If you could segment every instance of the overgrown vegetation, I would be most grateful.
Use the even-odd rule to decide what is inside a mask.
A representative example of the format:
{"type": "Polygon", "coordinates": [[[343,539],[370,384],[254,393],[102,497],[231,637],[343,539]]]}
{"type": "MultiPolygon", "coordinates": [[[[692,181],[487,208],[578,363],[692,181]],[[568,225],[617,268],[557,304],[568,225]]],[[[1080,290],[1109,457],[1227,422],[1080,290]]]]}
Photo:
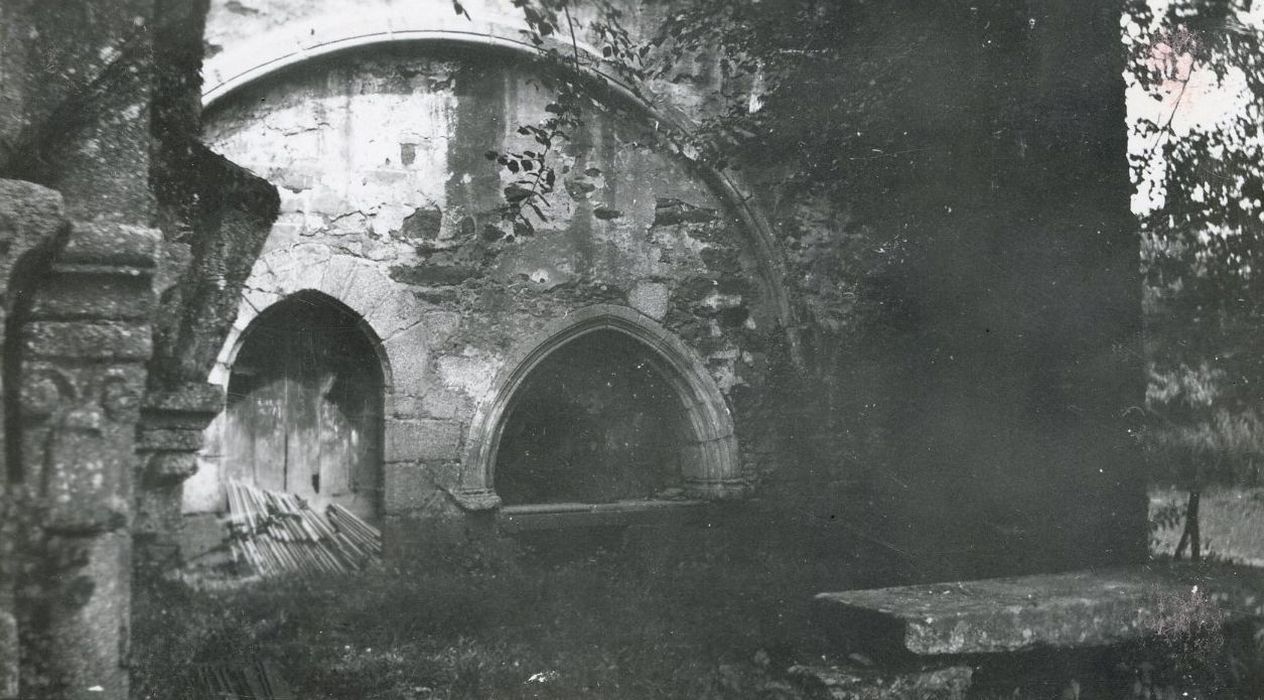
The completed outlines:
{"type": "MultiPolygon", "coordinates": [[[[760,553],[725,563],[703,554],[668,562],[660,550],[640,556],[625,549],[615,555],[599,549],[589,556],[520,568],[504,561],[489,569],[422,562],[410,570],[380,570],[359,575],[270,581],[227,590],[194,590],[181,583],[160,582],[139,596],[134,615],[134,698],[196,697],[197,668],[247,666],[258,660],[268,660],[301,698],[591,697],[612,698],[680,697],[685,698],[791,697],[795,694],[781,674],[792,661],[790,639],[808,647],[806,612],[814,586],[797,570],[760,553]]],[[[568,551],[584,538],[566,537],[568,551]]]]}
{"type": "Polygon", "coordinates": [[[1261,285],[1261,236],[1264,232],[1264,173],[1260,167],[1264,154],[1259,126],[1264,105],[1264,67],[1260,29],[1243,24],[1251,8],[1251,2],[1194,0],[1172,3],[1157,17],[1148,2],[1131,1],[1125,42],[1132,55],[1130,77],[1163,105],[1156,120],[1137,118],[1131,127],[1145,148],[1133,153],[1133,178],[1139,189],[1146,285],[1147,350],[1151,369],[1147,401],[1157,420],[1150,445],[1161,465],[1160,478],[1182,481],[1208,477],[1222,482],[1253,483],[1259,479],[1257,463],[1264,455],[1264,426],[1257,409],[1264,396],[1264,365],[1257,347],[1264,336],[1264,289],[1261,285]],[[1195,109],[1195,83],[1224,91],[1211,99],[1225,101],[1234,108],[1219,119],[1190,123],[1183,112],[1195,109]],[[1203,467],[1200,475],[1188,474],[1194,463],[1203,467]]]}
{"type": "Polygon", "coordinates": [[[1264,109],[1264,64],[1259,23],[1248,0],[1184,0],[1168,3],[1133,0],[1127,4],[1124,38],[1130,54],[1128,78],[1162,105],[1154,118],[1135,115],[1131,125],[1135,142],[1144,146],[1130,154],[1143,239],[1142,266],[1145,278],[1146,351],[1149,376],[1146,407],[1151,419],[1142,437],[1154,482],[1191,491],[1184,515],[1185,529],[1177,557],[1188,547],[1195,559],[1200,555],[1198,508],[1200,490],[1211,484],[1258,487],[1264,462],[1264,421],[1260,412],[1264,395],[1264,363],[1259,348],[1264,338],[1264,289],[1261,285],[1261,236],[1264,232],[1264,141],[1259,127],[1264,109]],[[1219,100],[1230,108],[1218,118],[1188,119],[1198,100],[1219,100]],[[1198,96],[1210,86],[1220,94],[1198,96]]]}
{"type": "MultiPolygon", "coordinates": [[[[791,547],[760,546],[739,557],[703,543],[600,548],[603,539],[569,532],[546,547],[486,568],[464,562],[421,562],[408,570],[379,570],[356,575],[274,580],[200,591],[176,582],[161,582],[139,592],[134,608],[133,695],[136,699],[201,698],[200,671],[245,668],[263,661],[285,680],[295,697],[307,699],[538,698],[821,698],[790,671],[792,665],[839,661],[819,619],[810,615],[811,594],[831,586],[865,585],[874,572],[848,568],[836,550],[823,569],[791,547]]],[[[1115,653],[1020,659],[981,675],[970,697],[1052,697],[1073,688],[1088,697],[1226,697],[1264,678],[1259,655],[1264,632],[1256,628],[1223,630],[1207,617],[1215,612],[1203,596],[1198,607],[1172,600],[1172,625],[1159,639],[1115,653]]]]}

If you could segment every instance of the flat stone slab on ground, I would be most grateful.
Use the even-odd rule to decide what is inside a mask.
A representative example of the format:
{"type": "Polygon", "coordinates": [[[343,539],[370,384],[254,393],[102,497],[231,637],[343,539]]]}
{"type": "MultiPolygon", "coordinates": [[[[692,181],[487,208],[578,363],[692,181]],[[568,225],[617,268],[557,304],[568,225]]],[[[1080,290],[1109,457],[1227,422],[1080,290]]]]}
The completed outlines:
{"type": "Polygon", "coordinates": [[[661,500],[648,499],[619,501],[608,503],[550,503],[501,507],[499,514],[499,527],[506,533],[578,527],[626,526],[648,524],[685,524],[700,520],[709,512],[704,502],[693,500],[661,500]]]}
{"type": "Polygon", "coordinates": [[[1264,569],[1215,565],[1157,563],[1147,566],[825,593],[815,596],[830,617],[831,629],[857,648],[872,652],[904,651],[919,655],[955,655],[1022,651],[1038,648],[1086,648],[1138,641],[1153,635],[1176,632],[1201,624],[1217,624],[1264,614],[1264,569]]]}

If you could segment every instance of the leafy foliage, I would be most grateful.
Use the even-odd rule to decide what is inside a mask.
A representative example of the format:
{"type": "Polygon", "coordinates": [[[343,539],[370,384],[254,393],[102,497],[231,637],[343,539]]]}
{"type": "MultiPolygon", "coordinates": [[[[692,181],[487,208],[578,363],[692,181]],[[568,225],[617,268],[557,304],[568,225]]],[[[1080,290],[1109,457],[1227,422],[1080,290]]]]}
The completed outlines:
{"type": "MultiPolygon", "coordinates": [[[[561,147],[584,123],[584,110],[610,88],[604,73],[584,70],[593,60],[580,51],[577,34],[584,26],[571,15],[569,0],[512,0],[513,6],[521,11],[524,22],[523,36],[539,50],[540,82],[555,94],[545,108],[547,116],[537,124],[524,124],[517,127],[517,134],[530,140],[531,147],[513,151],[488,151],[485,156],[503,169],[509,180],[502,190],[504,203],[500,209],[500,218],[512,226],[512,236],[534,236],[536,223],[548,220],[545,210],[559,178],[554,157],[561,147]]],[[[623,13],[605,0],[596,3],[599,13],[587,28],[599,41],[601,56],[617,69],[617,74],[634,84],[646,75],[641,65],[648,48],[634,45],[630,35],[620,22],[623,13]]],[[[455,0],[453,5],[455,13],[469,17],[464,7],[455,0]]]]}
{"type": "Polygon", "coordinates": [[[1264,397],[1264,357],[1256,350],[1264,336],[1264,286],[1261,236],[1264,232],[1264,141],[1259,130],[1264,109],[1264,57],[1260,28],[1243,24],[1251,7],[1249,0],[1185,0],[1173,3],[1157,18],[1144,0],[1135,0],[1127,6],[1132,25],[1124,36],[1130,55],[1130,76],[1164,107],[1158,119],[1133,120],[1134,138],[1146,147],[1131,155],[1134,183],[1153,200],[1141,214],[1148,354],[1151,370],[1148,403],[1159,420],[1149,447],[1167,463],[1165,475],[1200,480],[1200,464],[1213,468],[1201,470],[1236,481],[1255,479],[1254,462],[1264,457],[1264,434],[1255,408],[1264,397]],[[1245,96],[1241,108],[1221,121],[1177,128],[1195,96],[1191,84],[1213,82],[1222,88],[1241,84],[1245,96]]]}

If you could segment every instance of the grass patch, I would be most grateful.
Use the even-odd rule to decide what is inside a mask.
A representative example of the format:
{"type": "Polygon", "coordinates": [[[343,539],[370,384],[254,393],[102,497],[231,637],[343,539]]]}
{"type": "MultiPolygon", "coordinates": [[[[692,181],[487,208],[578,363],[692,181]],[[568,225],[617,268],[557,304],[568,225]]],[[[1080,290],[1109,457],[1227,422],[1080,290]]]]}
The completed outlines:
{"type": "Polygon", "coordinates": [[[529,698],[540,697],[665,698],[795,697],[795,691],[779,677],[779,670],[819,654],[824,647],[807,615],[812,594],[821,590],[820,567],[789,562],[784,549],[736,557],[692,551],[688,555],[602,550],[580,557],[524,556],[515,564],[469,569],[449,565],[373,571],[363,574],[259,582],[229,590],[197,590],[178,582],[160,582],[138,592],[134,613],[134,698],[194,697],[190,671],[200,664],[237,666],[265,660],[277,669],[299,698],[529,698]]]}
{"type": "MultiPolygon", "coordinates": [[[[835,652],[812,616],[811,595],[825,590],[898,584],[900,565],[864,543],[830,532],[752,519],[719,527],[682,529],[667,542],[652,534],[643,542],[570,531],[499,553],[471,552],[467,558],[423,559],[413,566],[348,575],[264,581],[223,589],[197,589],[177,581],[158,582],[136,590],[133,620],[133,697],[147,699],[200,698],[194,680],[199,667],[243,668],[262,662],[275,669],[299,699],[559,698],[801,698],[800,690],[784,673],[792,664],[815,664],[835,652]]],[[[1137,649],[1134,660],[1113,652],[1072,667],[1058,662],[1040,670],[1050,675],[1054,696],[1074,680],[1094,697],[1180,697],[1179,693],[1146,695],[1147,689],[1249,688],[1260,679],[1264,631],[1257,627],[1226,636],[1226,653],[1189,654],[1185,646],[1137,649]],[[1095,696],[1088,689],[1125,688],[1095,696]],[[1183,668],[1205,657],[1205,668],[1183,668]]],[[[1012,697],[1008,678],[988,684],[983,677],[971,697],[1012,697]]]]}

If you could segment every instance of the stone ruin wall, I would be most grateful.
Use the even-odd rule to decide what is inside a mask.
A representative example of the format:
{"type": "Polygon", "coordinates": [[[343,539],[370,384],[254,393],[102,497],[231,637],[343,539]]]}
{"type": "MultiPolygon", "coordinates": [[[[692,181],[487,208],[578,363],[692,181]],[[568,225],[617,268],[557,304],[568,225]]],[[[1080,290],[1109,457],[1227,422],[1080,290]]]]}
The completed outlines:
{"type": "MultiPolygon", "coordinates": [[[[833,365],[803,367],[798,335],[819,296],[782,237],[798,224],[828,238],[838,227],[831,205],[780,201],[765,189],[754,199],[780,215],[772,226],[722,182],[654,150],[625,147],[648,126],[644,115],[602,114],[573,152],[572,186],[558,191],[550,224],[528,240],[492,240],[485,214],[500,184],[482,153],[502,142],[515,118],[538,114],[543,98],[524,86],[523,64],[497,51],[359,50],[253,80],[250,66],[262,55],[301,63],[347,37],[395,32],[433,40],[468,31],[504,43],[517,31],[497,2],[467,4],[479,27],[453,16],[448,2],[230,2],[131,0],[109,7],[16,2],[0,5],[0,22],[11,50],[0,55],[0,176],[4,177],[0,237],[3,250],[5,474],[0,601],[0,697],[65,697],[97,685],[124,696],[128,605],[132,562],[168,566],[178,560],[182,510],[205,511],[216,499],[213,485],[194,479],[204,431],[222,405],[226,360],[250,316],[288,292],[315,288],[342,299],[368,320],[386,347],[392,379],[387,409],[396,440],[387,447],[394,516],[457,515],[470,423],[489,399],[487,377],[503,370],[555,319],[592,304],[623,308],[662,328],[701,361],[734,415],[746,479],[772,474],[770,492],[792,478],[788,463],[823,464],[827,481],[848,469],[843,441],[816,421],[832,412],[833,365]],[[796,459],[802,429],[827,437],[817,454],[838,464],[796,459]],[[298,147],[305,140],[342,145],[338,156],[305,163],[298,147]],[[328,165],[351,166],[362,178],[321,184],[328,165]],[[367,131],[346,116],[351,102],[376,112],[367,131]],[[245,101],[247,95],[276,99],[281,111],[245,101]],[[377,305],[355,290],[389,290],[377,305]],[[788,387],[800,402],[768,400],[788,387]],[[200,107],[214,101],[204,137],[200,107]]],[[[1012,537],[1031,558],[1009,568],[1036,569],[1082,561],[1127,561],[1145,550],[1131,457],[1111,417],[1141,384],[1127,380],[1134,307],[1127,267],[1137,254],[1126,223],[1126,168],[1101,168],[1100,153],[1123,154],[1117,69],[1104,59],[1117,37],[1117,13],[1096,11],[1086,18],[1035,7],[1002,49],[1026,52],[1032,87],[961,85],[961,94],[987,94],[996,113],[1034,105],[1060,117],[1042,130],[963,131],[964,150],[946,155],[931,191],[962,213],[931,246],[951,274],[931,268],[904,290],[927,312],[933,338],[958,345],[959,369],[945,369],[917,342],[892,357],[883,396],[923,409],[897,450],[903,477],[931,474],[932,500],[943,482],[979,501],[1037,504],[991,486],[1004,480],[1058,485],[1063,498],[1039,504],[1058,526],[1012,537]],[[963,442],[941,420],[961,407],[953,387],[968,392],[985,376],[995,391],[977,399],[1003,422],[1030,409],[1018,399],[1035,388],[1027,358],[1044,352],[1041,380],[1093,400],[1087,411],[1100,430],[1063,405],[1054,406],[1065,456],[1020,452],[999,432],[945,457],[935,448],[963,442]],[[1072,328],[1077,342],[1044,346],[1021,339],[975,347],[960,332],[962,313],[990,313],[995,301],[1025,328],[1072,328]],[[1107,310],[1098,318],[1040,305],[1023,294],[1033,280],[1082,292],[1085,306],[1107,310]],[[977,151],[988,169],[1004,167],[1007,179],[956,178],[961,155],[977,151]],[[1097,124],[1064,107],[1099,98],[1106,106],[1097,124]],[[1067,178],[1086,184],[1057,202],[1043,196],[1067,178]],[[989,255],[1027,262],[1001,277],[989,255]],[[1069,56],[1083,82],[1057,83],[1069,56]],[[1113,281],[1098,288],[1082,284],[1087,270],[1113,281]],[[1040,220],[1042,237],[1010,235],[1040,220]],[[1047,167],[1033,172],[1027,153],[1039,153],[1047,167]]],[[[712,107],[706,96],[720,76],[700,65],[692,77],[651,86],[661,112],[686,125],[712,107]]],[[[1043,435],[1044,413],[1016,426],[1043,435]]],[[[938,222],[942,202],[932,199],[920,213],[938,222]]],[[[896,411],[887,437],[911,425],[896,411]]],[[[974,570],[965,551],[952,571],[974,570]]],[[[1010,66],[1002,54],[979,65],[1010,66]]]]}
{"type": "MultiPolygon", "coordinates": [[[[390,379],[386,420],[385,512],[390,518],[423,517],[454,510],[469,442],[474,411],[495,399],[494,379],[512,355],[522,355],[574,312],[595,305],[624,307],[684,340],[731,403],[739,426],[760,394],[784,331],[762,285],[764,271],[747,234],[706,186],[654,144],[655,135],[629,113],[594,108],[557,161],[561,178],[534,236],[516,236],[496,211],[509,175],[482,156],[488,150],[520,150],[535,145],[515,129],[541,120],[550,93],[531,83],[532,73],[497,53],[410,50],[341,56],[242,90],[207,112],[206,140],[209,146],[278,186],[281,213],[248,279],[234,330],[221,352],[212,380],[226,383],[237,337],[262,310],[303,289],[324,292],[358,312],[381,343],[390,379]]],[[[223,420],[211,424],[201,470],[185,486],[185,511],[195,513],[223,508],[217,467],[223,420]]],[[[749,482],[758,478],[752,459],[742,472],[749,482]]]]}

